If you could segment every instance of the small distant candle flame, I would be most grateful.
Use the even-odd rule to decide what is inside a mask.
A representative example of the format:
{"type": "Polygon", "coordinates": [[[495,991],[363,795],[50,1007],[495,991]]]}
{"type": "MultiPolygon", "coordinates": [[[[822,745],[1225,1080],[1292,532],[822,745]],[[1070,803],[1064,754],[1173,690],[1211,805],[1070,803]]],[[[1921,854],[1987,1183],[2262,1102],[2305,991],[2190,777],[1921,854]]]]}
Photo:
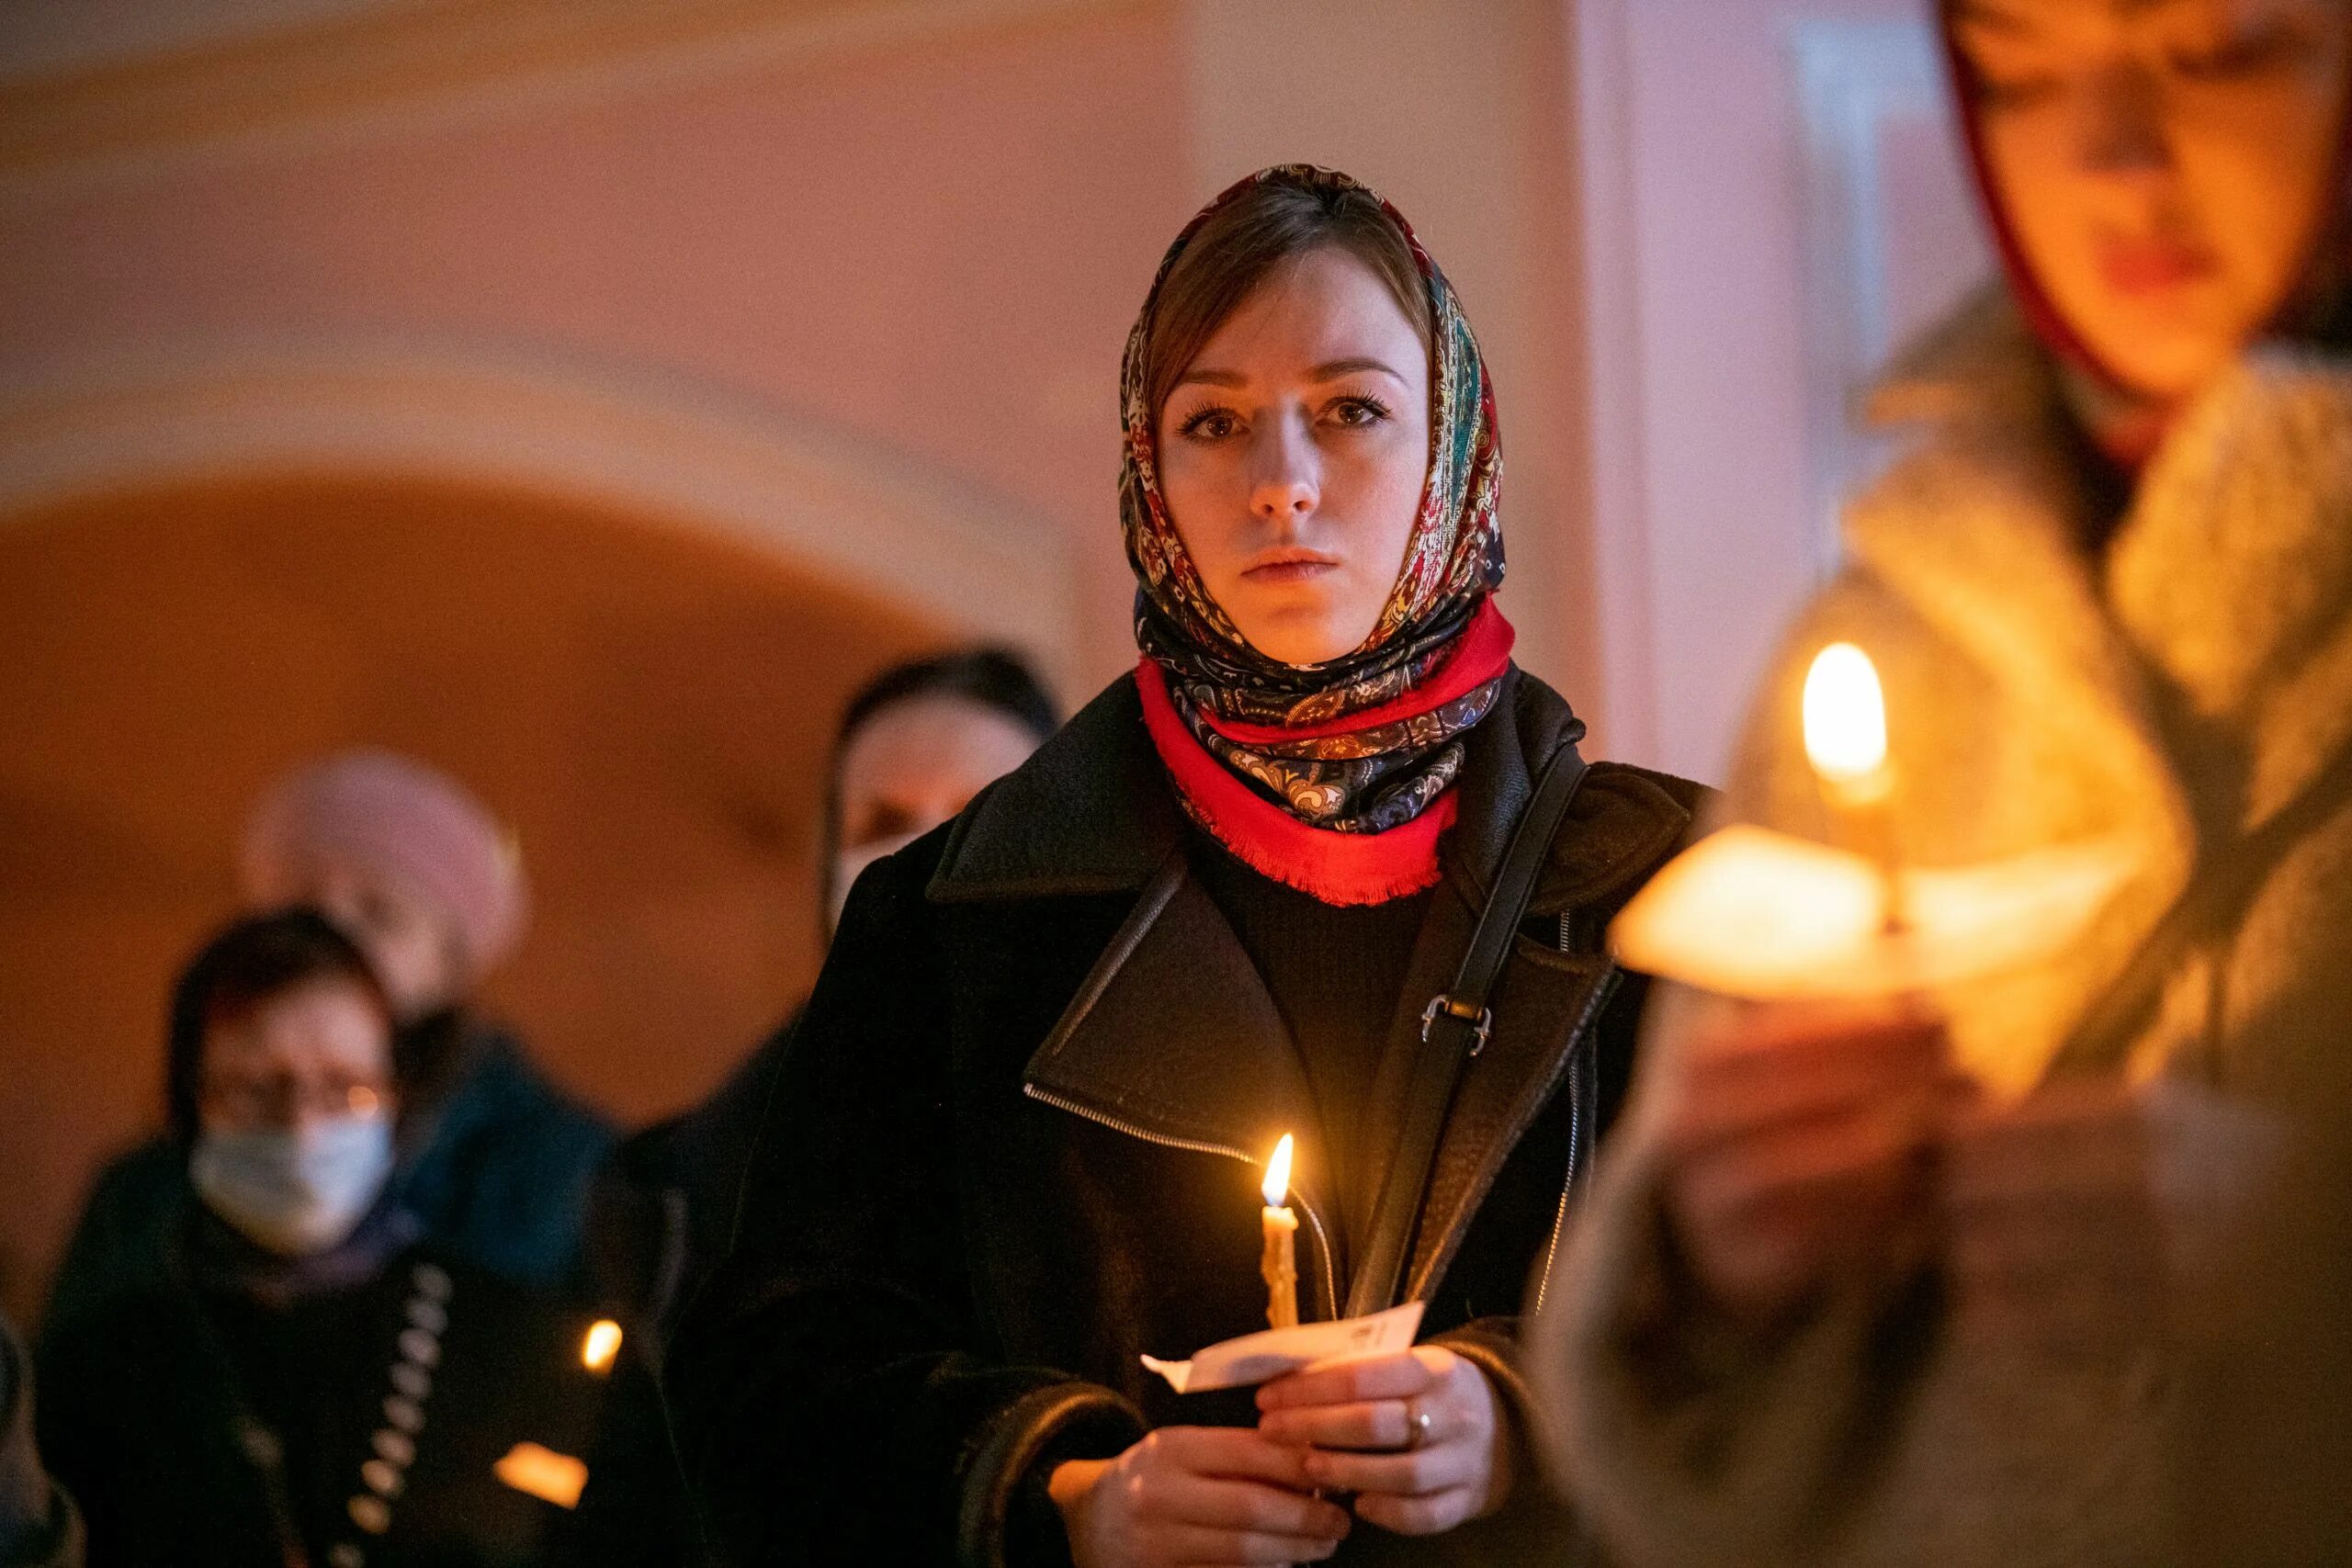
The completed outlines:
{"type": "Polygon", "coordinates": [[[1878,675],[1868,655],[1852,643],[1839,642],[1821,649],[1809,669],[1803,694],[1804,740],[1808,759],[1824,780],[1841,786],[1863,784],[1880,773],[1888,759],[1885,706],[1878,675]]]}
{"type": "Polygon", "coordinates": [[[590,1371],[601,1373],[611,1368],[623,1340],[623,1331],[617,1323],[608,1318],[592,1324],[585,1336],[581,1353],[582,1365],[590,1371]]]}
{"type": "Polygon", "coordinates": [[[1286,1133],[1279,1141],[1268,1163],[1261,1190],[1266,1205],[1271,1208],[1283,1207],[1284,1199],[1289,1190],[1294,1151],[1294,1136],[1286,1133]]]}

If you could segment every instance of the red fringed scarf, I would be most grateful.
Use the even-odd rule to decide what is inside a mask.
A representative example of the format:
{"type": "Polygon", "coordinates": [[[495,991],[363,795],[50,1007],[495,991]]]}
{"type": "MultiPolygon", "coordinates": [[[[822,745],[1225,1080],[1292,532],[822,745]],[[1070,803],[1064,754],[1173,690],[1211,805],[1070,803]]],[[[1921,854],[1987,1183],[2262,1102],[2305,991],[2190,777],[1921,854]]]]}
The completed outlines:
{"type": "MultiPolygon", "coordinates": [[[[1158,662],[1145,657],[1136,672],[1147,729],[1190,815],[1228,852],[1263,875],[1339,907],[1375,904],[1432,887],[1439,879],[1438,842],[1458,813],[1457,794],[1449,789],[1416,817],[1378,833],[1346,832],[1311,826],[1253,789],[1203,746],[1180,714],[1158,662]]],[[[1422,685],[1390,702],[1321,726],[1295,729],[1210,719],[1217,735],[1242,747],[1341,738],[1395,726],[1453,704],[1499,680],[1508,667],[1516,633],[1488,600],[1462,636],[1449,658],[1422,685]]]]}

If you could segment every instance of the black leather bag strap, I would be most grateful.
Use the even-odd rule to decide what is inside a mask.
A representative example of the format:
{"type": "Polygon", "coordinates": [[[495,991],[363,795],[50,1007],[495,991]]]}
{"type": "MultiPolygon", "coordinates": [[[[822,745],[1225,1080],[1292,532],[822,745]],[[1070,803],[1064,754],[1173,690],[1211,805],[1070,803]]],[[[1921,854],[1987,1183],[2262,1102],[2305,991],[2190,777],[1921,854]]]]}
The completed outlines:
{"type": "Polygon", "coordinates": [[[1563,745],[1545,766],[1520,818],[1452,987],[1430,1000],[1422,1014],[1419,1043],[1406,1099],[1404,1122],[1374,1206],[1370,1242],[1351,1281],[1347,1314],[1353,1317],[1394,1306],[1416,1238],[1434,1159],[1464,1066],[1483,1049],[1492,1030],[1491,997],[1561,823],[1585,776],[1587,766],[1572,743],[1563,745]]]}

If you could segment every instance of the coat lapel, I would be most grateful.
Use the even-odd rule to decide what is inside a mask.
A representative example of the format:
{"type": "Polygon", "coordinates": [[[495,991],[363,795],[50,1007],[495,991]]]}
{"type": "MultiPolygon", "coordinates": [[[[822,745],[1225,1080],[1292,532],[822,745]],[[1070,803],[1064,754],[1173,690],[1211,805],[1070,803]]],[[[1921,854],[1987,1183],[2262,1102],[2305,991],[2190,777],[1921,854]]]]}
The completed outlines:
{"type": "Polygon", "coordinates": [[[1328,1216],[1334,1213],[1317,1106],[1300,1056],[1270,994],[1223,914],[1189,869],[1182,848],[1171,852],[1056,1026],[1027,1065],[1023,1089],[1031,1097],[1151,1143],[1261,1164],[1283,1133],[1295,1134],[1301,1149],[1292,1188],[1309,1222],[1316,1258],[1309,1269],[1321,1312],[1333,1315],[1344,1262],[1328,1216]]]}

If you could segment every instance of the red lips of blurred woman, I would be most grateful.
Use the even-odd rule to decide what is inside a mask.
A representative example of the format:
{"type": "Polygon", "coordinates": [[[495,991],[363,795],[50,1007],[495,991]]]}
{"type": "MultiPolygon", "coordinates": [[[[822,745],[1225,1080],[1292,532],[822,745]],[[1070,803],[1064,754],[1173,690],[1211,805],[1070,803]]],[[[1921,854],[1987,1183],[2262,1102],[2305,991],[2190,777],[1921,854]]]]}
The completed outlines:
{"type": "Polygon", "coordinates": [[[1280,548],[1262,552],[1240,575],[1252,583],[1268,586],[1302,584],[1314,581],[1338,570],[1340,562],[1321,553],[1301,548],[1280,548]]]}
{"type": "Polygon", "coordinates": [[[2212,277],[2221,270],[2219,257],[2206,246],[2167,238],[2130,238],[2109,235],[2097,241],[2096,257],[2101,278],[2111,290],[2127,299],[2157,302],[2212,277]]]}

